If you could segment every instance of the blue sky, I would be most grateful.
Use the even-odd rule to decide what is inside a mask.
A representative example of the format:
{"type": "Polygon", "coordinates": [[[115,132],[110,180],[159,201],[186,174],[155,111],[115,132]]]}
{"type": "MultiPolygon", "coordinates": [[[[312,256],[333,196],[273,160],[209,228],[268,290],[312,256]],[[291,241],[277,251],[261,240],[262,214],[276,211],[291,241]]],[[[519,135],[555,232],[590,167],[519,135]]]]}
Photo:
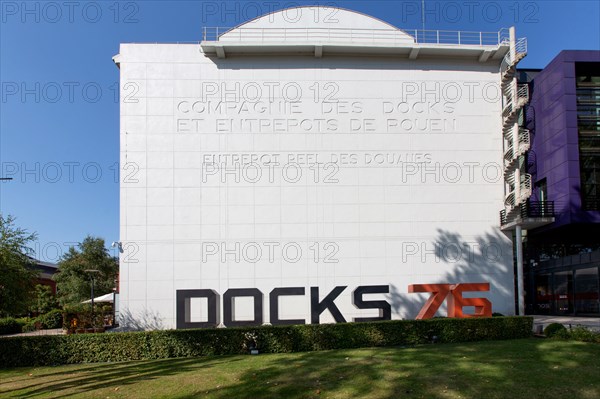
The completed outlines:
{"type": "MultiPolygon", "coordinates": [[[[401,28],[421,29],[421,1],[352,1],[318,2],[295,1],[76,1],[70,2],[4,1],[0,3],[0,175],[14,177],[13,181],[0,183],[0,213],[15,215],[19,226],[38,233],[38,241],[33,246],[42,260],[55,261],[70,246],[89,234],[105,238],[108,244],[119,239],[119,186],[116,174],[119,149],[119,107],[115,95],[119,77],[118,70],[110,58],[117,54],[121,42],[199,42],[203,26],[234,26],[259,13],[297,5],[324,4],[356,10],[375,16],[401,28]]],[[[427,0],[425,29],[481,31],[495,31],[515,24],[519,37],[529,37],[529,54],[519,66],[530,68],[542,68],[563,49],[600,49],[600,7],[597,1],[433,1],[427,0]]]]}

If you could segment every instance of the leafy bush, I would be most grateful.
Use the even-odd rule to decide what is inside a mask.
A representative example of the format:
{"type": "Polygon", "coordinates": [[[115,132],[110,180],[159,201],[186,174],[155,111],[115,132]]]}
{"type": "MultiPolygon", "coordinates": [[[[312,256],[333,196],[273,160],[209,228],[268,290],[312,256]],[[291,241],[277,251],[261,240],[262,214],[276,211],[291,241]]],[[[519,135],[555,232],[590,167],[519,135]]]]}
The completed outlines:
{"type": "Polygon", "coordinates": [[[32,332],[41,329],[41,325],[37,318],[33,318],[24,325],[22,327],[22,332],[32,332]]]}
{"type": "Polygon", "coordinates": [[[600,343],[600,332],[595,332],[581,326],[578,326],[570,330],[566,329],[558,331],[553,337],[553,338],[573,340],[585,342],[600,343]]]}
{"type": "Polygon", "coordinates": [[[23,329],[32,319],[28,317],[20,317],[22,318],[17,318],[15,319],[18,324],[19,324],[20,328],[19,334],[21,332],[25,332],[23,329]]]}
{"type": "Polygon", "coordinates": [[[532,317],[493,317],[495,318],[441,319],[307,325],[273,326],[215,329],[173,330],[141,332],[41,336],[4,338],[0,347],[0,367],[10,367],[77,363],[140,360],[248,353],[250,336],[260,353],[280,353],[349,348],[425,344],[433,342],[460,342],[523,338],[531,336],[533,321],[532,317]]]}
{"type": "Polygon", "coordinates": [[[64,314],[63,327],[71,333],[75,332],[79,329],[83,329],[103,326],[105,316],[112,313],[112,305],[97,304],[95,307],[94,316],[92,320],[91,305],[89,304],[77,304],[73,305],[64,306],[63,316],[64,314]]]}
{"type": "Polygon", "coordinates": [[[51,287],[47,285],[37,284],[34,289],[33,296],[30,306],[30,312],[37,314],[42,314],[47,313],[58,306],[58,303],[54,294],[51,287]]]}
{"type": "Polygon", "coordinates": [[[544,332],[545,336],[549,338],[553,337],[560,333],[562,334],[567,331],[563,324],[558,323],[552,323],[545,327],[544,332]]]}
{"type": "Polygon", "coordinates": [[[9,317],[5,318],[1,318],[0,321],[0,335],[13,334],[20,333],[21,331],[21,325],[16,319],[9,317]]]}
{"type": "Polygon", "coordinates": [[[63,315],[62,310],[58,309],[54,309],[43,315],[38,316],[37,320],[40,322],[41,328],[46,329],[51,329],[62,328],[63,324],[63,315]]]}

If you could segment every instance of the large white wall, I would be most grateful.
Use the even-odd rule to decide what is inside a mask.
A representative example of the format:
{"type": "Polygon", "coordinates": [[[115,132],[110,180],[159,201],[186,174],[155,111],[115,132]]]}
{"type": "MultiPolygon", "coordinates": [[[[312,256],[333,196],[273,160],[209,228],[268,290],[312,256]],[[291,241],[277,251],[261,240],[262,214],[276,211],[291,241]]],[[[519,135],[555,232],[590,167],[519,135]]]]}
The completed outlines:
{"type": "MultiPolygon", "coordinates": [[[[120,301],[122,321],[142,327],[175,328],[176,290],[208,288],[222,294],[229,288],[259,288],[264,295],[264,321],[269,321],[269,294],[274,287],[306,287],[306,295],[281,299],[280,318],[310,320],[310,287],[319,287],[321,298],[337,286],[349,286],[335,301],[345,318],[377,316],[375,311],[355,309],[350,293],[360,285],[390,285],[390,295],[371,295],[364,299],[386,298],[392,305],[392,318],[414,318],[428,296],[407,293],[408,284],[479,282],[491,282],[491,292],[474,295],[490,298],[495,312],[514,313],[511,242],[498,230],[498,212],[503,205],[501,117],[498,64],[446,59],[429,59],[257,56],[220,59],[205,57],[199,45],[125,44],[120,48],[121,94],[121,226],[120,301]],[[246,155],[245,161],[229,163],[227,175],[222,164],[215,167],[209,161],[222,154],[246,155]],[[253,154],[258,156],[263,178],[256,180],[256,168],[247,161],[253,154]],[[239,261],[233,253],[222,259],[222,251],[238,246],[239,261]],[[243,102],[256,97],[256,87],[263,89],[258,103],[243,102]],[[292,263],[297,245],[303,250],[301,258],[292,263]],[[254,262],[256,246],[264,250],[261,258],[254,262]],[[281,94],[285,85],[289,99],[298,101],[287,103],[281,94]],[[283,246],[287,244],[288,260],[282,258],[283,246]],[[302,178],[294,182],[298,164],[302,178]],[[221,98],[227,103],[218,108],[221,98]]],[[[238,301],[237,319],[251,317],[249,301],[238,301]]],[[[194,321],[206,317],[199,302],[192,306],[194,321]]],[[[321,323],[333,321],[327,311],[321,315],[321,323]]]]}

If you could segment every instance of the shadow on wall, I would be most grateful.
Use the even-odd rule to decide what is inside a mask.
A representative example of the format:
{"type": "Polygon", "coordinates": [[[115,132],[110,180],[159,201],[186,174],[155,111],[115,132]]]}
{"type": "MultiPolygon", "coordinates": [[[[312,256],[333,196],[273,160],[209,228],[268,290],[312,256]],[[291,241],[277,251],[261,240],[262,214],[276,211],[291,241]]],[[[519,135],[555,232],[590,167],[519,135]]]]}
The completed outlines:
{"type": "MultiPolygon", "coordinates": [[[[437,235],[433,241],[434,253],[426,253],[427,266],[436,267],[445,266],[446,272],[429,274],[417,273],[419,279],[411,283],[440,283],[449,284],[464,283],[490,283],[490,292],[480,293],[465,293],[465,297],[486,297],[492,301],[492,311],[509,315],[514,314],[514,277],[512,247],[510,240],[498,230],[466,240],[459,233],[438,229],[437,235]]],[[[415,319],[430,295],[406,293],[407,287],[401,287],[391,284],[389,296],[393,314],[405,319],[415,319]]],[[[160,315],[147,309],[133,313],[128,309],[121,312],[118,331],[137,331],[165,329],[166,327],[160,315]]],[[[445,302],[438,311],[437,316],[447,316],[445,302]]]]}
{"type": "MultiPolygon", "coordinates": [[[[400,292],[396,285],[390,285],[390,297],[391,301],[392,315],[399,315],[403,319],[415,319],[420,310],[423,306],[427,298],[425,296],[423,300],[419,300],[419,297],[414,294],[410,294],[405,292],[400,292]]],[[[407,290],[407,287],[403,288],[407,290]]]]}
{"type": "Polygon", "coordinates": [[[148,310],[145,308],[141,311],[137,312],[134,314],[128,309],[121,311],[119,321],[119,326],[118,331],[137,331],[158,330],[165,329],[163,321],[159,314],[148,310]]]}
{"type": "MultiPolygon", "coordinates": [[[[493,311],[509,315],[514,313],[514,277],[512,245],[507,236],[498,230],[474,238],[469,241],[465,240],[459,233],[438,229],[434,241],[435,255],[425,254],[429,265],[435,261],[437,265],[446,265],[448,270],[444,273],[439,275],[431,274],[431,281],[415,281],[415,283],[444,283],[448,284],[463,283],[478,283],[485,282],[490,283],[490,293],[466,293],[464,297],[486,297],[492,301],[493,311]]],[[[429,294],[412,294],[401,292],[393,285],[390,292],[392,311],[405,319],[414,319],[428,299],[429,294]]],[[[446,316],[446,306],[445,301],[438,311],[436,316],[446,316]]]]}

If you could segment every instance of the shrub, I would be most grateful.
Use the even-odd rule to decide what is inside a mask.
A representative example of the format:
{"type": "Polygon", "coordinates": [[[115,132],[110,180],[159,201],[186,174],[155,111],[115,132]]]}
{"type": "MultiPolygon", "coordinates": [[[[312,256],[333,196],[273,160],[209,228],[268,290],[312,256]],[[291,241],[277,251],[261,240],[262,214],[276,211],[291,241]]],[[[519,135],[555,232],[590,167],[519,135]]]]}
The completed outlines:
{"type": "Polygon", "coordinates": [[[4,318],[0,319],[0,335],[13,334],[20,333],[22,330],[21,324],[15,319],[10,317],[6,317],[8,318],[4,318]]]}
{"type": "Polygon", "coordinates": [[[566,333],[566,329],[563,324],[557,323],[552,323],[545,327],[544,332],[545,336],[549,338],[551,338],[555,336],[560,333],[562,337],[565,331],[566,333]]]}
{"type": "Polygon", "coordinates": [[[0,347],[0,367],[10,367],[95,362],[142,360],[176,357],[192,357],[248,353],[249,344],[255,345],[261,353],[279,353],[348,348],[425,344],[433,342],[460,342],[523,338],[531,336],[533,321],[532,317],[495,317],[488,318],[411,320],[311,325],[270,326],[217,329],[172,330],[139,332],[18,337],[4,338],[0,347]]]}
{"type": "Polygon", "coordinates": [[[41,328],[46,329],[51,329],[62,328],[63,324],[63,312],[59,309],[54,309],[43,315],[38,316],[38,321],[40,322],[41,328]]]}
{"type": "Polygon", "coordinates": [[[31,318],[29,317],[23,317],[15,319],[17,322],[18,323],[22,326],[26,325],[27,323],[31,321],[31,318]]]}
{"type": "Polygon", "coordinates": [[[106,315],[112,313],[112,305],[107,305],[99,304],[95,306],[94,316],[92,320],[91,305],[89,304],[77,304],[73,305],[69,305],[64,307],[62,326],[71,333],[75,332],[79,329],[83,329],[95,327],[102,327],[104,323],[104,319],[106,315]]]}
{"type": "Polygon", "coordinates": [[[41,326],[37,318],[33,318],[28,322],[24,325],[22,327],[22,332],[32,332],[41,329],[41,326]]]}
{"type": "Polygon", "coordinates": [[[581,326],[577,326],[570,331],[568,331],[568,338],[579,341],[587,342],[600,343],[600,333],[592,331],[586,328],[581,326]]]}

